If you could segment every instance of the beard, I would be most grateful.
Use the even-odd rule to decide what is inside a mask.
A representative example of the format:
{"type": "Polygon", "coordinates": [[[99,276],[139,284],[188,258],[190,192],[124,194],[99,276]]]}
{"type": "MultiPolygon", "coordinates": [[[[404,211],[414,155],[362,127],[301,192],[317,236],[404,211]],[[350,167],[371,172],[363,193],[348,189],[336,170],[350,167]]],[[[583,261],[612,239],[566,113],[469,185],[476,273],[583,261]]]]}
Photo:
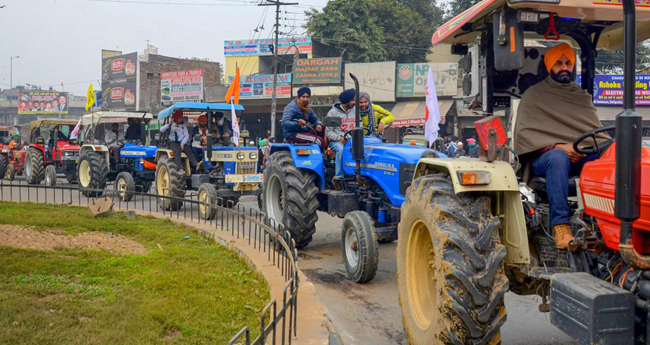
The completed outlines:
{"type": "Polygon", "coordinates": [[[562,71],[558,74],[554,73],[556,72],[551,71],[551,75],[552,79],[559,83],[564,84],[568,84],[572,82],[573,78],[573,73],[569,71],[562,71]]]}

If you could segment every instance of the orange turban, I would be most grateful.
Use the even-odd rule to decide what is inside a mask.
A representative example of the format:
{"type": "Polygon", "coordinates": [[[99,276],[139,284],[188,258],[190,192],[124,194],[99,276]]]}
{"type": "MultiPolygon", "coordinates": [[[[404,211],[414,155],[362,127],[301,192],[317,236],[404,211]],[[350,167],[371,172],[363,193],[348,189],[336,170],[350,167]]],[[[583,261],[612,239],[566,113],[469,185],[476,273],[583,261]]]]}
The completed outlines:
{"type": "Polygon", "coordinates": [[[566,56],[571,62],[574,67],[576,58],[574,49],[567,43],[563,43],[550,48],[546,52],[544,56],[544,62],[547,69],[548,73],[551,73],[551,70],[555,63],[559,60],[562,55],[566,56]]]}

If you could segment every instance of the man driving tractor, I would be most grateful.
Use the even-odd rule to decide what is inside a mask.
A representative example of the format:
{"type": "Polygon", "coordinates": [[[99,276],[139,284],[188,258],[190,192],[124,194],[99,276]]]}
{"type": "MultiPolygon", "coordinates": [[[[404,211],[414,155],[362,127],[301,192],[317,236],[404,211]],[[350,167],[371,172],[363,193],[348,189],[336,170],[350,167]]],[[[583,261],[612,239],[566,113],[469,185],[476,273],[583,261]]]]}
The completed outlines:
{"type": "Polygon", "coordinates": [[[108,148],[112,151],[114,157],[112,157],[117,165],[120,161],[120,150],[121,146],[120,141],[124,140],[124,138],[119,131],[119,124],[114,122],[111,126],[111,130],[106,132],[105,137],[105,143],[108,148]]]}
{"type": "MultiPolygon", "coordinates": [[[[575,152],[572,142],[583,133],[602,126],[599,120],[590,94],[574,82],[575,77],[574,70],[576,56],[572,47],[565,42],[547,50],[543,61],[550,76],[529,88],[522,97],[515,127],[515,150],[519,156],[531,163],[532,173],[545,178],[550,207],[550,224],[554,231],[554,238],[556,246],[561,249],[565,249],[574,237],[569,226],[570,212],[567,199],[569,191],[569,177],[578,175],[586,162],[596,159],[598,155],[583,155],[575,152]]],[[[599,144],[609,139],[606,135],[601,135],[597,138],[599,144]]]]}
{"type": "Polygon", "coordinates": [[[225,116],[223,112],[215,112],[212,118],[213,120],[212,135],[216,140],[215,144],[220,144],[224,146],[234,146],[231,138],[232,134],[232,122],[225,116]]]}
{"type": "Polygon", "coordinates": [[[20,135],[19,133],[15,133],[13,136],[13,140],[9,143],[9,149],[12,150],[18,150],[22,149],[23,144],[21,138],[20,140],[20,135]]]}
{"type": "Polygon", "coordinates": [[[311,93],[311,89],[307,87],[301,87],[297,93],[297,98],[291,101],[284,109],[281,123],[286,141],[290,143],[294,143],[298,144],[303,143],[309,144],[314,143],[318,145],[323,149],[324,142],[323,133],[323,124],[311,108],[310,99],[311,93]],[[315,133],[307,127],[307,123],[314,127],[315,133]]]}

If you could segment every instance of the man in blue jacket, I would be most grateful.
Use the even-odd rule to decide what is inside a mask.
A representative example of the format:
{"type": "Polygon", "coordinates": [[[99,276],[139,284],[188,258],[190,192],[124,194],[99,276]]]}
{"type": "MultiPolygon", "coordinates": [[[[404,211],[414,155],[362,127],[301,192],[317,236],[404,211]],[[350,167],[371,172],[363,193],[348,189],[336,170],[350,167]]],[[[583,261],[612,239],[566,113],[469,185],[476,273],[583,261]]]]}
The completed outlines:
{"type": "Polygon", "coordinates": [[[311,108],[310,102],[311,90],[307,87],[303,87],[298,90],[296,99],[291,101],[284,109],[281,123],[286,141],[290,143],[299,144],[310,144],[314,143],[318,145],[323,149],[324,142],[324,126],[320,120],[311,108]],[[308,122],[315,130],[310,129],[307,125],[308,122]]]}

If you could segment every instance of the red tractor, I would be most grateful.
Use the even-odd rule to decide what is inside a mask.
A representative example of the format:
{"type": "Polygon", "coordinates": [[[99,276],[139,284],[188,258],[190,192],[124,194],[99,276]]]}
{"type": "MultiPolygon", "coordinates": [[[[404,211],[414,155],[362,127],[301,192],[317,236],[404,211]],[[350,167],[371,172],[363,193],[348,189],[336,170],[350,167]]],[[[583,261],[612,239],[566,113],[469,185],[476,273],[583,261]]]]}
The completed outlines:
{"type": "Polygon", "coordinates": [[[22,173],[24,165],[26,151],[24,149],[24,145],[20,144],[16,147],[10,147],[10,143],[14,139],[10,132],[15,131],[15,127],[4,126],[0,126],[0,178],[6,178],[12,181],[15,177],[16,173],[22,173]]]}
{"type": "MultiPolygon", "coordinates": [[[[553,238],[554,228],[549,226],[549,201],[546,182],[542,177],[518,178],[508,160],[507,137],[498,118],[487,118],[476,122],[483,151],[481,159],[455,159],[423,158],[418,162],[401,211],[397,249],[397,276],[403,324],[410,344],[497,344],[502,342],[500,329],[507,319],[505,292],[541,296],[539,311],[550,313],[550,322],[582,344],[648,344],[650,340],[650,138],[643,138],[642,116],[635,111],[635,45],[650,37],[650,2],[643,0],[483,0],[434,32],[432,43],[452,43],[452,51],[464,56],[461,65],[464,70],[463,90],[467,104],[480,103],[486,118],[507,107],[506,122],[515,122],[526,103],[515,104],[528,86],[540,81],[537,71],[546,71],[538,61],[544,46],[525,47],[524,37],[543,40],[544,34],[571,42],[580,47],[582,89],[594,93],[595,58],[599,49],[625,50],[623,111],[616,117],[616,126],[596,128],[577,137],[572,148],[579,153],[600,155],[596,159],[585,164],[582,173],[569,181],[570,230],[574,236],[566,249],[558,249],[553,238]],[[609,131],[614,139],[596,141],[596,135],[609,131]],[[479,46],[471,46],[478,39],[479,46]]],[[[510,162],[525,165],[518,157],[510,162]]]]}
{"type": "Polygon", "coordinates": [[[79,158],[80,146],[76,139],[70,139],[70,135],[79,121],[74,120],[43,119],[34,121],[30,125],[29,147],[26,150],[24,172],[26,179],[29,184],[38,184],[43,180],[47,186],[55,186],[57,174],[64,174],[69,183],[77,183],[76,165],[79,158]]]}

